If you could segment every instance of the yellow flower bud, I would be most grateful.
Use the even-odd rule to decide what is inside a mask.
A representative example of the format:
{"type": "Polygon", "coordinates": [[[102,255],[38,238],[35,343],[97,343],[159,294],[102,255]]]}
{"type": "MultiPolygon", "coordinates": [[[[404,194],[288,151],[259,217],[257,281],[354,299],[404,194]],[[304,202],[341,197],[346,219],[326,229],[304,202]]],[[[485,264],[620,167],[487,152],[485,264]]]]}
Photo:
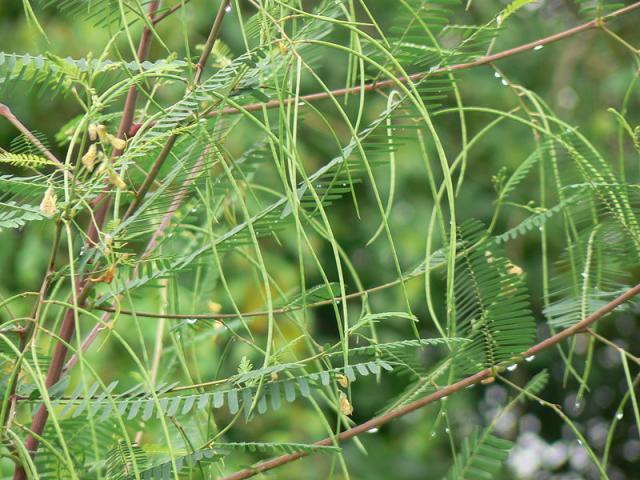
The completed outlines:
{"type": "Polygon", "coordinates": [[[222,307],[221,304],[217,303],[218,302],[209,301],[207,306],[208,306],[209,311],[213,313],[217,313],[220,312],[222,307]]]}
{"type": "Polygon", "coordinates": [[[110,183],[120,190],[125,190],[127,186],[122,177],[113,170],[109,169],[108,174],[109,179],[110,183]]]}
{"type": "Polygon", "coordinates": [[[89,137],[92,142],[97,140],[98,136],[97,125],[92,123],[92,124],[89,125],[88,131],[89,137]]]}
{"type": "Polygon", "coordinates": [[[517,275],[519,276],[523,274],[523,269],[520,267],[514,264],[511,264],[507,270],[508,273],[513,275],[517,275]]]}
{"type": "Polygon", "coordinates": [[[109,139],[108,138],[109,134],[108,133],[105,126],[101,124],[97,124],[99,125],[96,125],[96,130],[98,137],[99,138],[101,142],[107,143],[109,139]]]}
{"type": "Polygon", "coordinates": [[[96,144],[91,144],[89,148],[82,158],[81,160],[83,165],[91,172],[94,168],[96,163],[97,155],[97,148],[96,144]]]}
{"type": "Polygon", "coordinates": [[[349,380],[348,379],[345,375],[340,374],[338,375],[337,376],[337,380],[339,385],[344,388],[347,388],[349,384],[349,380]]]}
{"type": "Polygon", "coordinates": [[[100,165],[99,166],[97,172],[99,174],[103,173],[108,167],[108,160],[107,158],[102,151],[98,151],[96,163],[100,165]]]}
{"type": "Polygon", "coordinates": [[[340,408],[341,413],[345,415],[351,415],[353,412],[353,407],[350,403],[347,397],[344,393],[341,393],[339,402],[340,408]]]}
{"type": "Polygon", "coordinates": [[[126,146],[126,141],[124,140],[109,134],[108,137],[109,141],[114,148],[118,150],[123,150],[126,146]]]}
{"type": "Polygon", "coordinates": [[[42,200],[40,204],[40,210],[44,215],[49,216],[53,216],[56,211],[56,198],[54,189],[50,186],[46,191],[42,200]]]}

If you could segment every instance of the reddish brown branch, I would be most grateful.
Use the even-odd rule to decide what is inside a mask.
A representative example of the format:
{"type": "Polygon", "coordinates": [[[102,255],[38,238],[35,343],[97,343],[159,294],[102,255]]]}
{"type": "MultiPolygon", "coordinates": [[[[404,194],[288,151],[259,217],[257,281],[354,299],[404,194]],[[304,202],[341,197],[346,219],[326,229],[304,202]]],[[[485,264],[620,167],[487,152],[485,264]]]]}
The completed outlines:
{"type": "MultiPolygon", "coordinates": [[[[178,137],[178,133],[174,133],[169,136],[162,149],[137,192],[132,202],[123,217],[125,219],[132,215],[140,205],[149,189],[155,180],[162,166],[168,157],[178,137]]],[[[195,85],[199,84],[208,58],[213,48],[215,41],[218,37],[224,15],[230,0],[223,0],[220,5],[212,25],[208,38],[196,67],[196,72],[194,80],[195,85]]],[[[130,128],[126,128],[125,132],[128,132],[130,128]]]]}
{"type": "MultiPolygon", "coordinates": [[[[165,214],[160,224],[152,236],[141,257],[143,259],[147,258],[157,246],[160,239],[170,224],[175,214],[187,195],[189,186],[193,183],[200,172],[204,162],[205,154],[203,154],[193,166],[186,180],[175,195],[169,208],[165,214]]],[[[98,335],[105,327],[110,317],[112,311],[105,311],[100,321],[96,323],[84,340],[81,346],[81,352],[87,351],[98,335]]],[[[63,370],[63,374],[72,368],[77,363],[78,357],[78,353],[74,353],[69,359],[65,365],[63,370]]]]}
{"type": "Polygon", "coordinates": [[[157,24],[169,16],[182,7],[187,4],[191,0],[184,0],[172,7],[164,13],[157,15],[154,20],[153,18],[152,24],[155,25],[157,24]]]}
{"type": "MultiPolygon", "coordinates": [[[[51,363],[48,368],[45,385],[48,388],[58,382],[61,377],[65,359],[68,352],[67,346],[75,330],[75,320],[74,309],[70,308],[66,311],[60,328],[59,339],[55,346],[51,363]]],[[[33,417],[30,431],[34,432],[25,439],[25,449],[34,457],[39,445],[39,437],[41,436],[49,416],[49,412],[43,404],[33,417]]],[[[123,139],[125,134],[131,128],[137,97],[137,86],[132,86],[128,92],[117,136],[123,139]]],[[[100,230],[105,221],[110,204],[110,198],[106,198],[98,207],[95,217],[95,221],[88,226],[88,244],[94,244],[98,243],[100,230]]],[[[141,36],[137,52],[138,61],[144,61],[149,51],[151,39],[151,30],[146,26],[141,36]]],[[[77,300],[79,306],[83,304],[91,289],[91,285],[84,277],[79,279],[77,287],[77,300]]],[[[27,478],[26,472],[22,465],[16,465],[13,480],[23,480],[27,478]]],[[[149,17],[153,19],[161,0],[153,0],[149,6],[149,17]]],[[[119,156],[122,152],[114,149],[113,156],[119,156]]]]}
{"type": "Polygon", "coordinates": [[[38,138],[17,118],[5,104],[0,103],[0,116],[5,118],[11,123],[33,144],[58,168],[64,169],[64,163],[62,162],[46,148],[38,138]]]}
{"type": "Polygon", "coordinates": [[[337,97],[384,89],[396,86],[398,82],[406,83],[418,81],[428,76],[438,74],[467,69],[488,64],[498,60],[524,52],[533,50],[569,37],[581,32],[599,27],[606,21],[623,15],[640,8],[640,1],[617,10],[605,16],[535,41],[524,44],[493,54],[481,57],[471,62],[462,63],[433,69],[429,71],[417,73],[404,77],[369,83],[363,86],[359,86],[309,94],[296,97],[292,97],[282,100],[278,99],[265,102],[258,102],[245,105],[240,108],[230,107],[210,112],[208,116],[215,116],[238,113],[242,111],[250,112],[261,110],[265,108],[269,109],[290,104],[296,101],[305,102],[311,102],[326,99],[332,97],[337,97]]]}
{"type": "MultiPolygon", "coordinates": [[[[456,393],[487,378],[495,376],[497,368],[487,368],[420,399],[344,431],[333,437],[328,437],[314,444],[320,446],[333,446],[334,442],[347,440],[374,428],[378,428],[394,419],[405,415],[443,398],[456,393]]],[[[546,349],[557,344],[570,337],[585,330],[592,324],[624,303],[640,293],[640,283],[576,324],[558,333],[535,345],[522,354],[522,359],[533,356],[546,349]]],[[[251,477],[259,473],[264,472],[294,461],[307,455],[306,451],[285,455],[260,463],[252,468],[246,469],[225,477],[221,480],[239,480],[251,477]]]]}
{"type": "Polygon", "coordinates": [[[194,82],[196,84],[200,83],[201,77],[209,56],[218,37],[220,28],[226,11],[229,4],[230,0],[223,0],[221,3],[215,18],[206,43],[203,50],[196,67],[196,72],[194,82]]]}

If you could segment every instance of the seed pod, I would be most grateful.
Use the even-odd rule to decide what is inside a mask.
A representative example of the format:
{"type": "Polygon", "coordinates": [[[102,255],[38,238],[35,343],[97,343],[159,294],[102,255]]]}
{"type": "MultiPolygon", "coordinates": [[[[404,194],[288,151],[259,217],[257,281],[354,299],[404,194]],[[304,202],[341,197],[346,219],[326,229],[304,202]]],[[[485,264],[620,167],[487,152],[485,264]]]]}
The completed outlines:
{"type": "Polygon", "coordinates": [[[49,216],[53,216],[56,211],[56,198],[54,189],[50,186],[46,191],[42,200],[40,204],[40,210],[44,215],[49,216]]]}
{"type": "Polygon", "coordinates": [[[339,374],[336,376],[339,385],[344,388],[347,388],[349,384],[349,380],[348,379],[345,375],[339,374]]]}
{"type": "Polygon", "coordinates": [[[83,165],[91,172],[94,168],[96,163],[97,155],[98,152],[96,144],[91,144],[88,150],[83,156],[81,160],[83,165]]]}
{"type": "Polygon", "coordinates": [[[347,397],[344,393],[341,393],[339,402],[341,414],[342,413],[345,415],[351,415],[353,412],[353,407],[350,403],[347,397]]]}
{"type": "Polygon", "coordinates": [[[118,150],[123,150],[126,146],[126,141],[112,135],[108,134],[108,137],[109,141],[114,148],[118,150]]]}

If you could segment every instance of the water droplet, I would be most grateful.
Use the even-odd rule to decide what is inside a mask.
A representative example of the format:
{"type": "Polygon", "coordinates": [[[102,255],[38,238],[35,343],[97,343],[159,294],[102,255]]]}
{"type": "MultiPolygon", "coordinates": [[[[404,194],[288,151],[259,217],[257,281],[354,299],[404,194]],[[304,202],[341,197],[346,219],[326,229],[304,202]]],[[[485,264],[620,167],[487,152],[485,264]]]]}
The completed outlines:
{"type": "Polygon", "coordinates": [[[227,13],[231,11],[232,10],[232,6],[230,4],[225,7],[225,12],[227,12],[227,13]]]}
{"type": "Polygon", "coordinates": [[[616,418],[617,420],[621,420],[622,419],[624,415],[623,412],[620,412],[616,413],[616,418]]]}
{"type": "Polygon", "coordinates": [[[583,444],[582,440],[578,439],[578,443],[579,445],[583,445],[583,444]]]}
{"type": "Polygon", "coordinates": [[[448,397],[447,396],[443,396],[441,399],[441,401],[446,401],[446,400],[448,397]]]}
{"type": "Polygon", "coordinates": [[[367,433],[372,433],[370,434],[377,433],[379,429],[376,427],[374,427],[372,428],[368,430],[367,429],[367,433]]]}
{"type": "Polygon", "coordinates": [[[509,365],[507,368],[508,371],[512,371],[516,370],[518,365],[516,364],[511,364],[513,365],[509,365]]]}
{"type": "Polygon", "coordinates": [[[435,431],[431,433],[431,437],[435,437],[436,436],[436,432],[435,431]]]}
{"type": "Polygon", "coordinates": [[[574,407],[578,412],[582,407],[582,403],[578,400],[576,400],[574,406],[574,407]]]}
{"type": "Polygon", "coordinates": [[[448,433],[450,432],[450,430],[447,426],[447,428],[445,428],[445,432],[448,433]]]}
{"type": "Polygon", "coordinates": [[[545,46],[541,45],[537,45],[532,49],[536,51],[543,49],[542,48],[545,46]]]}
{"type": "Polygon", "coordinates": [[[525,358],[526,363],[527,362],[530,362],[534,360],[535,359],[535,355],[532,355],[525,358]]]}
{"type": "Polygon", "coordinates": [[[508,86],[508,82],[504,79],[503,78],[501,82],[504,86],[508,86]]]}
{"type": "Polygon", "coordinates": [[[496,78],[501,78],[501,74],[499,72],[495,72],[494,75],[496,78]]]}
{"type": "Polygon", "coordinates": [[[198,320],[194,318],[190,318],[186,320],[186,323],[191,324],[195,324],[197,321],[198,320]]]}

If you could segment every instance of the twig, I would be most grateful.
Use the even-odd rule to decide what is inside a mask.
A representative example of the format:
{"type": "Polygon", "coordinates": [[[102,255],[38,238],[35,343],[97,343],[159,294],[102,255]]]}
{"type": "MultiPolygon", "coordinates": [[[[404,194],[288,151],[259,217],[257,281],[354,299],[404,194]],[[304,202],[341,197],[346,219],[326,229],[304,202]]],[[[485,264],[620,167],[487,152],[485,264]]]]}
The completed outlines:
{"type": "Polygon", "coordinates": [[[4,117],[12,124],[32,143],[57,167],[64,170],[64,163],[62,162],[49,150],[45,146],[12,112],[7,105],[0,103],[0,116],[4,117]]]}
{"type": "MultiPolygon", "coordinates": [[[[59,340],[56,344],[51,362],[48,369],[44,385],[48,388],[58,382],[61,377],[67,352],[67,346],[75,330],[74,309],[70,308],[66,310],[59,332],[59,340]]],[[[25,449],[34,457],[39,445],[39,440],[48,419],[49,413],[45,405],[42,405],[33,417],[30,430],[32,433],[28,435],[25,441],[25,449]]],[[[137,86],[132,86],[128,91],[118,132],[118,137],[123,139],[125,133],[129,131],[132,123],[137,97],[137,86]]],[[[100,205],[95,217],[95,221],[88,226],[88,243],[97,243],[101,226],[103,225],[110,205],[109,198],[100,205]]],[[[138,61],[143,61],[148,54],[151,40],[151,33],[148,27],[145,27],[141,36],[137,52],[138,61]]],[[[77,287],[78,291],[77,296],[78,305],[83,304],[91,289],[91,284],[86,282],[86,276],[79,279],[77,287]]],[[[26,480],[27,475],[23,465],[16,464],[13,480],[26,480]]],[[[152,19],[160,4],[160,0],[153,0],[149,6],[149,15],[152,19]]],[[[121,155],[122,151],[114,150],[113,156],[121,155]]]]}
{"type": "Polygon", "coordinates": [[[215,116],[245,112],[259,111],[264,108],[268,109],[290,104],[296,101],[301,102],[311,102],[326,99],[332,97],[339,97],[393,87],[399,81],[403,83],[417,81],[431,75],[447,73],[452,71],[463,70],[488,64],[498,60],[524,52],[538,49],[546,45],[572,36],[578,33],[595,28],[600,28],[606,21],[623,15],[640,8],[640,1],[619,9],[605,16],[532,42],[527,43],[493,54],[481,57],[474,61],[431,69],[431,70],[393,79],[368,83],[363,86],[358,86],[338,89],[327,92],[320,92],[289,98],[282,100],[278,99],[265,102],[258,102],[245,105],[240,108],[230,107],[210,112],[208,116],[215,116]]]}
{"type": "Polygon", "coordinates": [[[640,365],[640,358],[632,354],[621,347],[614,342],[600,335],[593,330],[589,328],[585,331],[594,338],[598,340],[608,346],[616,350],[620,353],[625,355],[635,363],[640,365]]]}
{"type": "Polygon", "coordinates": [[[226,11],[229,4],[230,0],[223,0],[221,3],[215,18],[206,43],[203,50],[196,67],[196,73],[194,79],[194,83],[196,84],[200,83],[201,77],[208,59],[219,33],[220,28],[226,11]]]}
{"type": "MultiPolygon", "coordinates": [[[[162,149],[152,166],[130,205],[123,217],[125,219],[132,215],[141,203],[160,170],[170,153],[178,137],[178,133],[174,133],[169,136],[162,149]]],[[[228,5],[230,0],[223,0],[220,5],[210,31],[209,36],[203,50],[196,67],[196,73],[194,79],[195,86],[200,83],[202,73],[219,33],[220,28],[228,5]]]]}
{"type": "MultiPolygon", "coordinates": [[[[270,312],[266,310],[235,313],[215,313],[203,314],[199,313],[189,314],[176,314],[149,312],[144,311],[140,312],[124,309],[120,309],[113,306],[94,306],[95,309],[107,312],[117,312],[124,315],[134,316],[146,318],[160,318],[180,320],[189,319],[209,320],[238,318],[243,317],[251,317],[266,316],[270,313],[274,315],[280,315],[300,310],[304,308],[313,308],[331,304],[338,300],[351,300],[395,286],[399,284],[401,280],[394,280],[386,283],[351,293],[344,296],[334,297],[328,299],[306,304],[307,305],[287,306],[274,309],[270,312]]],[[[418,275],[409,275],[402,277],[404,281],[419,277],[418,275]]]]}
{"type": "MultiPolygon", "coordinates": [[[[159,226],[153,234],[140,259],[146,259],[158,245],[158,241],[170,224],[176,212],[186,196],[189,187],[193,182],[199,173],[204,162],[204,155],[199,158],[192,168],[186,180],[174,197],[168,211],[165,214],[159,226]]],[[[81,348],[82,352],[86,352],[97,336],[104,328],[109,319],[111,313],[115,312],[115,310],[106,310],[100,322],[96,323],[92,329],[82,342],[81,348]]],[[[67,362],[64,367],[63,372],[65,373],[75,365],[78,359],[78,354],[74,353],[67,362]]]]}
{"type": "Polygon", "coordinates": [[[159,15],[152,20],[152,23],[154,26],[169,16],[182,7],[187,4],[191,0],[184,0],[172,7],[167,11],[159,15]]]}
{"type": "MultiPolygon", "coordinates": [[[[345,441],[374,428],[378,428],[394,419],[401,417],[443,398],[456,393],[468,387],[479,383],[484,379],[496,376],[496,367],[485,369],[413,402],[344,431],[333,437],[328,437],[315,443],[314,445],[323,446],[333,445],[336,441],[345,441]]],[[[576,324],[558,333],[535,345],[522,354],[522,358],[532,357],[544,350],[559,343],[575,334],[583,332],[592,324],[624,303],[640,293],[640,283],[576,324]]],[[[260,463],[255,466],[222,478],[222,480],[239,480],[249,478],[255,475],[294,461],[307,455],[305,451],[285,455],[260,463]]]]}

